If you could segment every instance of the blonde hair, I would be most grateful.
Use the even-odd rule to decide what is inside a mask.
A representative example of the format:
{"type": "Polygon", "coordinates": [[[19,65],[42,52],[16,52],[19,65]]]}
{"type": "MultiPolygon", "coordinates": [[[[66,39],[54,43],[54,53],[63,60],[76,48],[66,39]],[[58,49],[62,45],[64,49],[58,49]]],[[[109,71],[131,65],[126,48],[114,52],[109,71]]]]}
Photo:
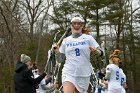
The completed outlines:
{"type": "Polygon", "coordinates": [[[109,59],[112,60],[113,63],[118,65],[118,64],[120,60],[119,56],[120,50],[117,49],[115,50],[114,51],[110,56],[109,59]]]}

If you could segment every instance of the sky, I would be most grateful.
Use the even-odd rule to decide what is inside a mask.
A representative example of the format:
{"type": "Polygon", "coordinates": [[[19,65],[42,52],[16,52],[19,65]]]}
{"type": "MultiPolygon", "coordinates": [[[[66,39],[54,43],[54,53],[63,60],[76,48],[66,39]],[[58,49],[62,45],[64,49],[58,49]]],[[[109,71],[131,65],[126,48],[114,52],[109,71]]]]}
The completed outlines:
{"type": "Polygon", "coordinates": [[[134,9],[137,9],[135,8],[139,7],[140,2],[139,4],[140,0],[133,0],[133,3],[132,4],[134,9]]]}

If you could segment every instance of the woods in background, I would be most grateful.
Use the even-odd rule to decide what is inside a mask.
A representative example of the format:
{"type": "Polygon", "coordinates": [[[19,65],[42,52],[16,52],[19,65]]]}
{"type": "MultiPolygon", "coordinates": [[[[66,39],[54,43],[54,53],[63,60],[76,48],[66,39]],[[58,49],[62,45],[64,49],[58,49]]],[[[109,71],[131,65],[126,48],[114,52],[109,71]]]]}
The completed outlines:
{"type": "MultiPolygon", "coordinates": [[[[134,3],[133,0],[74,0],[18,0],[1,0],[0,3],[0,93],[14,93],[13,77],[14,71],[14,66],[16,61],[19,57],[22,52],[32,57],[37,65],[38,65],[39,69],[43,71],[45,65],[47,60],[48,51],[51,47],[53,40],[55,32],[61,31],[58,35],[57,39],[59,39],[69,25],[71,18],[77,14],[82,16],[86,23],[85,26],[87,26],[91,29],[91,33],[96,39],[99,44],[101,44],[101,41],[104,41],[105,55],[104,53],[105,58],[104,62],[108,64],[108,54],[114,49],[121,49],[122,53],[121,57],[123,58],[122,63],[123,61],[123,68],[127,78],[128,86],[131,92],[131,93],[135,93],[140,90],[138,86],[140,85],[139,80],[140,74],[138,73],[140,69],[139,57],[140,53],[140,37],[139,24],[140,16],[139,11],[140,5],[135,8],[131,5],[134,3]]],[[[91,58],[98,64],[93,64],[96,69],[100,69],[100,67],[103,67],[103,62],[97,62],[102,60],[95,57],[97,59],[91,58]]]]}

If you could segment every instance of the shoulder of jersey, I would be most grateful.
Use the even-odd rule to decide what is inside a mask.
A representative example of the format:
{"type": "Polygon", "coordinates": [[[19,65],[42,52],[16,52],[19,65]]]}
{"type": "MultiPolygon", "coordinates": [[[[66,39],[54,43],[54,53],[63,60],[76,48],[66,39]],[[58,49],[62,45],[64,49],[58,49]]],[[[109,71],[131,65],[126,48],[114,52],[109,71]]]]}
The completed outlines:
{"type": "Polygon", "coordinates": [[[112,66],[112,64],[108,64],[107,66],[112,66]]]}
{"type": "Polygon", "coordinates": [[[92,37],[92,36],[87,34],[83,34],[83,36],[92,37]]]}
{"type": "Polygon", "coordinates": [[[67,39],[68,38],[64,38],[63,41],[66,41],[67,39]]]}
{"type": "Polygon", "coordinates": [[[71,35],[63,39],[64,42],[70,39],[71,39],[71,35]]]}
{"type": "Polygon", "coordinates": [[[107,68],[111,66],[111,64],[109,64],[106,66],[107,68]]]}
{"type": "Polygon", "coordinates": [[[114,65],[112,64],[110,64],[106,67],[113,68],[114,68],[114,65]]]}
{"type": "Polygon", "coordinates": [[[119,71],[123,73],[123,71],[121,68],[118,70],[121,70],[119,71]]]}
{"type": "Polygon", "coordinates": [[[83,34],[83,36],[81,37],[86,38],[94,38],[92,36],[87,34],[83,34]]]}

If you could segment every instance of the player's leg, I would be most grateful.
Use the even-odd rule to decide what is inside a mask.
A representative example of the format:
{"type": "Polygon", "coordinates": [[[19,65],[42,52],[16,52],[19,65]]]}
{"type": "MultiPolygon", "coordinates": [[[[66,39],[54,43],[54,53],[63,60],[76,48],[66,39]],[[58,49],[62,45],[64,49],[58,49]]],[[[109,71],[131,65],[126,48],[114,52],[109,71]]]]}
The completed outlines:
{"type": "Polygon", "coordinates": [[[75,89],[75,87],[71,82],[67,81],[66,80],[63,84],[63,92],[66,93],[74,93],[75,89]]]}

